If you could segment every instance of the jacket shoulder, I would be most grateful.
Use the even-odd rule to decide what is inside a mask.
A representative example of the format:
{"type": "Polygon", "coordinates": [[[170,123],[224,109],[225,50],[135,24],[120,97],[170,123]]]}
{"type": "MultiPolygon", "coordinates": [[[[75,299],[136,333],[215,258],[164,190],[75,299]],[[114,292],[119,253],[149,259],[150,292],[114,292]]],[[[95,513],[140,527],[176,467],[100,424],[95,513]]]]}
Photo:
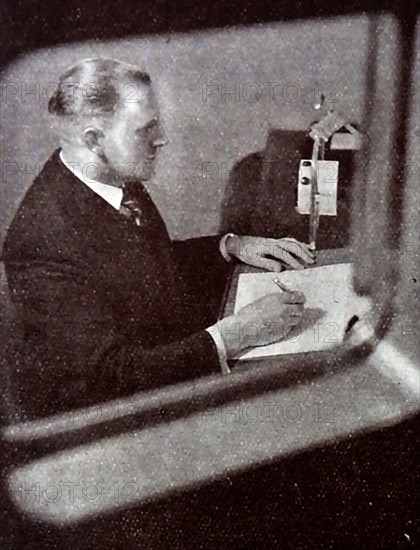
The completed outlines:
{"type": "Polygon", "coordinates": [[[30,258],[39,254],[40,250],[45,250],[55,242],[54,236],[60,233],[60,227],[64,228],[69,223],[65,218],[65,210],[60,206],[66,203],[65,194],[70,192],[63,176],[63,171],[59,163],[58,150],[46,163],[25,194],[7,231],[2,251],[2,259],[6,261],[17,259],[30,258]]]}

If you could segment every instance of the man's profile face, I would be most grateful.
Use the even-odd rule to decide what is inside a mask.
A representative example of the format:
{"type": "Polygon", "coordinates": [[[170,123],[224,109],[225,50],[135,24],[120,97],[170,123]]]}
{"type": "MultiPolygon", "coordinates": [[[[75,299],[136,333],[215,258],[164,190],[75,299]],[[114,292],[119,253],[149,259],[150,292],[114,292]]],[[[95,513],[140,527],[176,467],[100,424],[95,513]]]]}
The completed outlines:
{"type": "Polygon", "coordinates": [[[151,85],[136,85],[137,92],[133,98],[124,100],[116,111],[110,124],[104,132],[103,147],[103,152],[110,167],[117,173],[119,181],[138,180],[144,181],[150,179],[154,172],[158,150],[163,143],[159,120],[159,108],[151,85]]]}

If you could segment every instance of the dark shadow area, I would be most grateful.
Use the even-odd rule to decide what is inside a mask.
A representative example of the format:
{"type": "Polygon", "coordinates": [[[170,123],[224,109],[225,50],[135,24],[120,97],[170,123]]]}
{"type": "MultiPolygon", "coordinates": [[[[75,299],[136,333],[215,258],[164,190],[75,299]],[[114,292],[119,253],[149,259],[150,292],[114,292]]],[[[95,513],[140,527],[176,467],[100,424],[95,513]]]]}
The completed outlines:
{"type": "MultiPolygon", "coordinates": [[[[268,135],[265,150],[251,154],[238,161],[229,175],[222,204],[220,228],[220,232],[228,232],[277,238],[282,237],[293,237],[304,242],[308,241],[309,216],[299,215],[295,209],[297,202],[297,187],[299,166],[301,159],[311,159],[313,142],[307,132],[272,129],[268,135]]],[[[349,244],[351,188],[354,165],[354,153],[350,151],[331,151],[327,143],[325,160],[339,161],[338,203],[337,216],[321,216],[317,242],[317,249],[340,248],[349,244]]]]}

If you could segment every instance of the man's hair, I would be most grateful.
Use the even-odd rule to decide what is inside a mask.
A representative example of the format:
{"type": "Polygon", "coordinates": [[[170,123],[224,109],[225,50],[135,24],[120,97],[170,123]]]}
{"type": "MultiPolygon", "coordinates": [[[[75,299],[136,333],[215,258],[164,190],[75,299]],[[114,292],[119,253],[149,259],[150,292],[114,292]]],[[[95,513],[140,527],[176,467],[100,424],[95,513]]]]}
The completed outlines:
{"type": "Polygon", "coordinates": [[[59,116],[102,115],[112,115],[125,98],[135,97],[137,90],[131,85],[149,85],[152,81],[147,73],[136,67],[117,60],[106,58],[93,58],[82,60],[68,69],[60,78],[57,88],[49,101],[48,108],[49,113],[59,116]]]}

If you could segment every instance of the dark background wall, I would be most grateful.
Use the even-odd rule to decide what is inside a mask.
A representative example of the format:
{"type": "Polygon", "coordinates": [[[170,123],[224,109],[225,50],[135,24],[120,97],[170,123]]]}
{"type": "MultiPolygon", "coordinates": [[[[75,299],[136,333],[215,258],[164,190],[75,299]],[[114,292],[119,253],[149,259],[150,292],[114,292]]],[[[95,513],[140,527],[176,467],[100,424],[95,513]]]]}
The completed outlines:
{"type": "MultiPolygon", "coordinates": [[[[1,234],[2,238],[18,205],[34,176],[56,146],[50,128],[47,99],[63,70],[79,59],[101,55],[113,57],[145,67],[150,73],[158,91],[164,127],[169,143],[161,152],[155,178],[148,186],[165,219],[172,237],[185,238],[217,232],[225,185],[229,171],[239,159],[264,147],[269,127],[305,131],[318,114],[311,106],[320,93],[325,93],[327,105],[349,112],[355,121],[360,119],[364,98],[368,19],[367,15],[349,15],[344,17],[302,20],[184,33],[173,33],[103,41],[85,41],[45,48],[21,56],[10,64],[1,76],[2,91],[1,114],[2,131],[1,234]],[[236,94],[223,94],[236,89],[236,94]]],[[[389,19],[383,16],[380,32],[390,33],[389,19]]]]}

